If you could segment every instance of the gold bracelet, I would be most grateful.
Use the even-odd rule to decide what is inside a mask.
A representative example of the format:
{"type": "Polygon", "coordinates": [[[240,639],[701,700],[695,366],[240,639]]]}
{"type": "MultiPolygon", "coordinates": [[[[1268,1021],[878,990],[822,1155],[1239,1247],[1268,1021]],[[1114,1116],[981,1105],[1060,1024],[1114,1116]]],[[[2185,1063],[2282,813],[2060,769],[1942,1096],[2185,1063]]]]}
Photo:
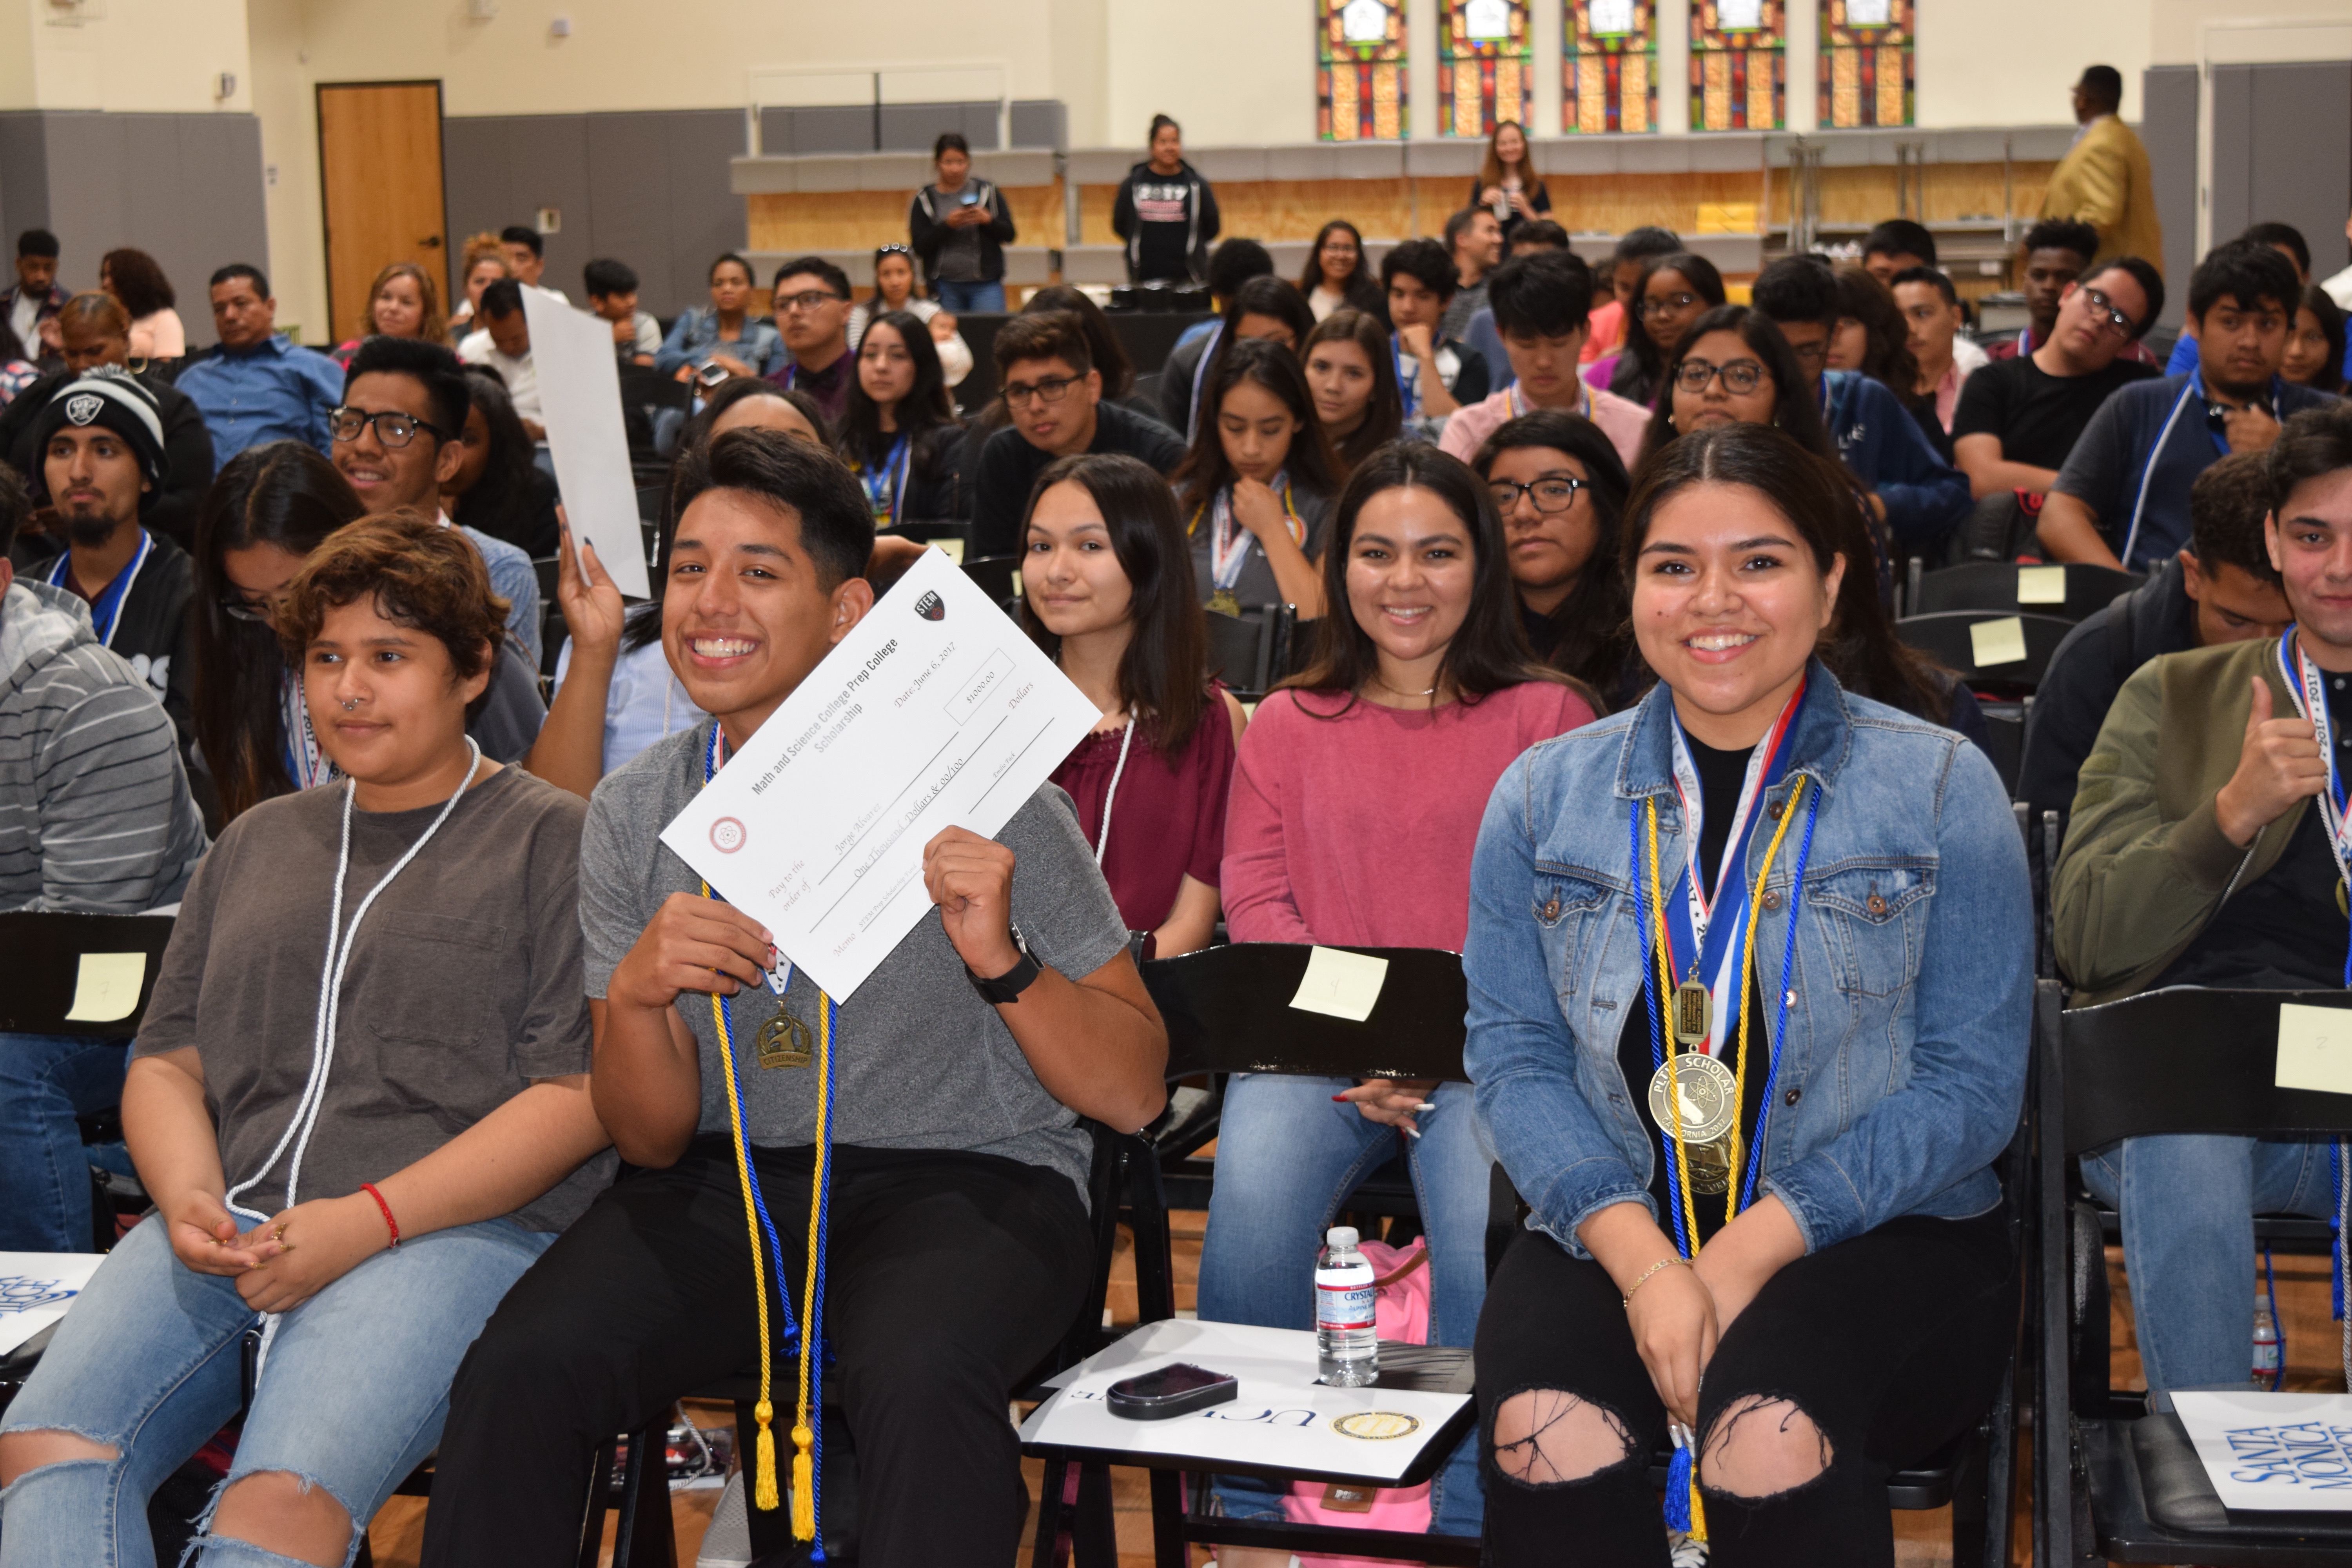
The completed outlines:
{"type": "Polygon", "coordinates": [[[1647,1269],[1622,1293],[1622,1304],[1629,1308],[1633,1295],[1659,1272],[1671,1266],[1687,1266],[1687,1260],[1678,1257],[1668,1257],[1654,1264],[1647,1269]]]}

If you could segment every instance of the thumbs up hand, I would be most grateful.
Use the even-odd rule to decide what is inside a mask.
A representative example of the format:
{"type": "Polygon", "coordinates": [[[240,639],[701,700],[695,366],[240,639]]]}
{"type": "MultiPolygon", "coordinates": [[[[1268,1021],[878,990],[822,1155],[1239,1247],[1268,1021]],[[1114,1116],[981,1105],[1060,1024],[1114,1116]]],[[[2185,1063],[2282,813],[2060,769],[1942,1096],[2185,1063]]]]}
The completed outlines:
{"type": "Polygon", "coordinates": [[[2328,787],[2328,767],[2309,721],[2298,716],[2273,717],[2273,699],[2268,682],[2258,677],[2252,680],[2252,704],[2237,770],[2216,796],[2216,817],[2226,837],[2241,847],[2250,845],[2258,833],[2301,800],[2315,796],[2328,787]]]}

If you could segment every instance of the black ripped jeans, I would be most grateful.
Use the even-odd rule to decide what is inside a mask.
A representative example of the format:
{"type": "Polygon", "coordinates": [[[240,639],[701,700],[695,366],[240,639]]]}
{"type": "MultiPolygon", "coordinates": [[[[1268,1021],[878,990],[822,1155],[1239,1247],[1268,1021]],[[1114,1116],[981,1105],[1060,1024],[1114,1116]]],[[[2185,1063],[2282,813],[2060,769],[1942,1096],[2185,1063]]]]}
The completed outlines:
{"type": "MultiPolygon", "coordinates": [[[[1749,1500],[1703,1489],[1713,1567],[1891,1568],[1895,1552],[1884,1483],[1893,1470],[1922,1461],[1979,1420],[1996,1394],[2019,1312],[2015,1258],[2003,1213],[1963,1221],[1906,1217],[1789,1264],[1727,1331],[1703,1376],[1699,1415],[1702,1441],[1725,1410],[1747,1396],[1789,1401],[1813,1421],[1830,1443],[1833,1462],[1817,1479],[1776,1496],[1749,1500]]],[[[1488,1289],[1475,1345],[1486,1502],[1486,1561],[1502,1568],[1568,1563],[1667,1568],[1660,1498],[1649,1481],[1650,1455],[1668,1446],[1667,1416],[1635,1347],[1619,1290],[1598,1263],[1575,1258],[1549,1237],[1529,1230],[1517,1236],[1488,1289]],[[1534,1486],[1502,1475],[1491,1455],[1496,1410],[1515,1393],[1563,1390],[1617,1417],[1633,1439],[1629,1459],[1581,1480],[1534,1486]]]]}

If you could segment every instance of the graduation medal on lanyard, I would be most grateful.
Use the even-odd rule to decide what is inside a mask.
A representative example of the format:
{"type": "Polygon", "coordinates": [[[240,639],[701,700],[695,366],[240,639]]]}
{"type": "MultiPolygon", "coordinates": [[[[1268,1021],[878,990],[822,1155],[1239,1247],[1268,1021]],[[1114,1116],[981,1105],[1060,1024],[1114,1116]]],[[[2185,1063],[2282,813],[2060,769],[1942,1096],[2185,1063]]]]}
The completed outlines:
{"type": "MultiPolygon", "coordinates": [[[[1255,537],[1234,517],[1231,484],[1219,489],[1210,504],[1213,591],[1206,606],[1209,611],[1238,618],[1244,611],[1234,590],[1255,537]]],[[[1284,508],[1287,528],[1295,542],[1304,547],[1306,529],[1292,502],[1291,489],[1286,473],[1278,473],[1271,483],[1284,508]]]]}
{"type": "Polygon", "coordinates": [[[1727,984],[1744,993],[1747,979],[1738,957],[1752,947],[1750,893],[1745,874],[1748,840],[1765,795],[1786,769],[1788,741],[1804,694],[1801,687],[1752,754],[1711,898],[1703,884],[1699,848],[1704,808],[1700,784],[1677,721],[1672,735],[1676,787],[1684,805],[1685,863],[1682,876],[1659,900],[1664,944],[1660,954],[1663,973],[1683,974],[1671,994],[1670,1027],[1677,1048],[1658,1066],[1648,1088],[1651,1114],[1660,1127],[1676,1129],[1690,1163],[1690,1187],[1698,1195],[1727,1194],[1733,1179],[1741,1096],[1738,1077],[1725,1060],[1724,1025],[1739,1012],[1740,994],[1718,995],[1727,984]]]}

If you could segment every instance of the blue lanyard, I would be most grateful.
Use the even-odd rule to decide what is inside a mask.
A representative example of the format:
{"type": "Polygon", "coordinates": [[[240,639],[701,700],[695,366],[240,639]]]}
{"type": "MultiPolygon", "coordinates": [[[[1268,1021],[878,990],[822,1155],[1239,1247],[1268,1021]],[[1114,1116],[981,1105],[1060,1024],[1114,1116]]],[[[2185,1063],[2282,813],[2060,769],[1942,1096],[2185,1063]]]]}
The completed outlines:
{"type": "MultiPolygon", "coordinates": [[[[153,547],[153,537],[142,529],[138,552],[125,570],[121,572],[90,602],[90,613],[94,628],[101,646],[110,648],[119,625],[121,610],[153,547]]],[[[52,586],[65,587],[70,569],[70,551],[61,554],[46,581],[52,586]]]]}
{"type": "Polygon", "coordinates": [[[885,526],[896,525],[903,506],[908,474],[911,458],[911,432],[902,432],[879,468],[862,464],[857,473],[877,522],[885,526]]]}

